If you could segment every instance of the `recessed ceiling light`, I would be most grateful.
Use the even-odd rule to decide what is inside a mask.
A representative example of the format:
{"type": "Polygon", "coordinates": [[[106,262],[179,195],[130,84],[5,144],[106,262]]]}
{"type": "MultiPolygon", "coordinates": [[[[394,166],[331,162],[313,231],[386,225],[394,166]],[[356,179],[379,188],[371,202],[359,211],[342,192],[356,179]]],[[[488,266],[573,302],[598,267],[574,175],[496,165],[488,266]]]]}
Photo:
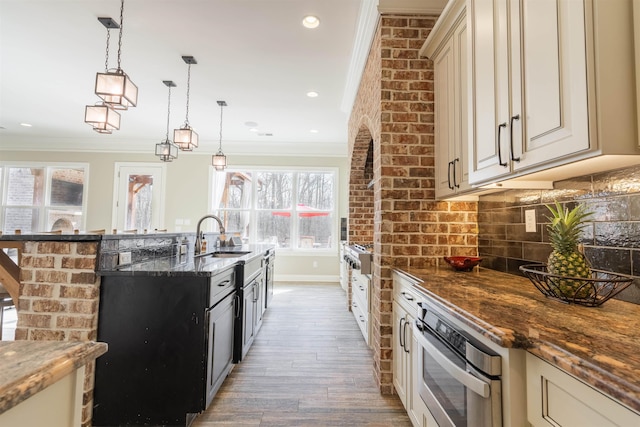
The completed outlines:
{"type": "Polygon", "coordinates": [[[20,123],[21,126],[26,127],[32,127],[32,125],[28,123],[20,123]]]}
{"type": "Polygon", "coordinates": [[[319,96],[318,92],[312,91],[308,91],[306,95],[311,98],[314,98],[319,96]]]}
{"type": "Polygon", "coordinates": [[[255,128],[259,125],[255,122],[251,121],[248,121],[244,123],[245,125],[246,126],[251,128],[255,128]]]}
{"type": "Polygon", "coordinates": [[[318,27],[320,23],[320,21],[318,17],[311,15],[306,15],[302,21],[303,26],[307,28],[313,29],[318,27]]]}
{"type": "Polygon", "coordinates": [[[311,129],[310,132],[311,133],[319,133],[319,130],[315,129],[311,129]]]}
{"type": "Polygon", "coordinates": [[[258,129],[256,128],[250,128],[249,131],[252,132],[258,132],[258,129]]]}

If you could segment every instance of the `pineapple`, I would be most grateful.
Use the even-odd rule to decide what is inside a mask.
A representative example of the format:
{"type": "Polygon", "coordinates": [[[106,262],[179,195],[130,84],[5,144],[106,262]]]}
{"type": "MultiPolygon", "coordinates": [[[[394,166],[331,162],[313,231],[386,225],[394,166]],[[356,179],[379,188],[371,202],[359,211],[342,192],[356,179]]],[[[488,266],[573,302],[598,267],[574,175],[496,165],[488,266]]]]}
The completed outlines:
{"type": "MultiPolygon", "coordinates": [[[[579,249],[579,239],[584,225],[583,220],[592,214],[584,211],[584,205],[578,205],[572,210],[564,208],[556,201],[555,207],[546,205],[552,215],[547,218],[552,222],[548,225],[551,245],[553,250],[548,259],[547,266],[549,273],[561,276],[576,278],[591,278],[591,270],[587,260],[579,249]]],[[[580,280],[562,279],[553,280],[561,294],[569,298],[585,298],[590,295],[591,289],[589,284],[578,290],[585,282],[580,280]]]]}

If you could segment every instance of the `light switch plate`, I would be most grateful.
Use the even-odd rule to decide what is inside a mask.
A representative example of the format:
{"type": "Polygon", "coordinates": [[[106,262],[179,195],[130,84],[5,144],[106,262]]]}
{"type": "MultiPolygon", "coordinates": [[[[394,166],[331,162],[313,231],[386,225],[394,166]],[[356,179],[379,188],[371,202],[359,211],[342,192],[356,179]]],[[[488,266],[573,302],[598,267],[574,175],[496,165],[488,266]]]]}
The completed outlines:
{"type": "Polygon", "coordinates": [[[525,231],[528,232],[536,232],[536,220],[535,209],[531,209],[529,210],[525,210],[525,231]]]}
{"type": "Polygon", "coordinates": [[[118,261],[118,265],[124,265],[131,264],[132,260],[132,254],[129,250],[128,252],[120,252],[119,254],[118,261]]]}
{"type": "Polygon", "coordinates": [[[187,253],[187,244],[180,244],[179,253],[181,255],[183,255],[187,253]]]}

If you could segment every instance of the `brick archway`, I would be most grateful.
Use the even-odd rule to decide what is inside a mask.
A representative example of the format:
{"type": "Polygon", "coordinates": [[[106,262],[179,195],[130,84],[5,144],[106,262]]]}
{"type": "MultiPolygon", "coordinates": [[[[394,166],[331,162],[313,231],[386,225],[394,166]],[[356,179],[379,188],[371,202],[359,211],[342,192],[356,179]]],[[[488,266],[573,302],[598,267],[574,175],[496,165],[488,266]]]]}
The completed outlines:
{"type": "MultiPolygon", "coordinates": [[[[441,256],[453,254],[473,255],[477,253],[476,202],[435,201],[434,116],[433,70],[431,60],[419,57],[418,52],[437,20],[435,16],[384,15],[380,18],[349,121],[349,149],[354,185],[350,184],[350,227],[359,225],[352,216],[364,210],[358,197],[365,192],[361,186],[370,183],[358,177],[364,173],[369,144],[373,141],[372,163],[373,223],[374,263],[371,295],[372,301],[372,331],[371,344],[374,354],[374,375],[383,394],[393,394],[392,351],[392,303],[393,295],[392,272],[394,268],[419,267],[436,264],[441,256]]],[[[369,238],[364,232],[358,237],[369,238]]],[[[368,228],[371,222],[361,222],[368,228]]],[[[350,239],[356,235],[350,231],[350,239]]]]}

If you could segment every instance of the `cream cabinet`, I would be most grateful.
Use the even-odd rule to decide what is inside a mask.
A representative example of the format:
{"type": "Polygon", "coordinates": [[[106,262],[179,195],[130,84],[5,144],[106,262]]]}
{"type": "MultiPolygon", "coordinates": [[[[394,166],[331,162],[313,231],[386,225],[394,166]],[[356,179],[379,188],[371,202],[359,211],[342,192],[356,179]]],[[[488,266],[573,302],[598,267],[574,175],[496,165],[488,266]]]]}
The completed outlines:
{"type": "Polygon", "coordinates": [[[620,155],[639,154],[636,135],[636,119],[632,10],[630,0],[476,0],[469,3],[467,12],[470,41],[468,60],[471,72],[469,93],[470,183],[477,185],[522,175],[601,155],[620,155]]]}
{"type": "Polygon", "coordinates": [[[408,414],[414,426],[424,427],[428,425],[424,423],[426,407],[417,392],[417,379],[421,374],[421,363],[418,359],[416,349],[418,344],[413,337],[412,328],[417,312],[417,303],[419,299],[419,294],[413,287],[413,283],[404,275],[394,272],[393,277],[394,288],[393,299],[393,381],[394,387],[408,414]]]}
{"type": "Polygon", "coordinates": [[[608,427],[619,426],[623,427],[640,426],[640,414],[635,412],[594,389],[576,378],[533,355],[528,353],[526,359],[527,395],[527,407],[528,421],[535,427],[546,427],[550,426],[561,427],[608,427]]]}
{"type": "Polygon", "coordinates": [[[466,0],[452,0],[444,10],[420,51],[421,56],[425,56],[433,60],[434,76],[434,119],[436,171],[436,198],[443,198],[469,191],[468,130],[467,120],[468,108],[467,41],[466,0]]]}
{"type": "Polygon", "coordinates": [[[353,269],[352,272],[351,285],[352,293],[351,310],[361,331],[366,343],[370,346],[370,327],[370,280],[369,276],[361,274],[359,270],[353,269]]]}

